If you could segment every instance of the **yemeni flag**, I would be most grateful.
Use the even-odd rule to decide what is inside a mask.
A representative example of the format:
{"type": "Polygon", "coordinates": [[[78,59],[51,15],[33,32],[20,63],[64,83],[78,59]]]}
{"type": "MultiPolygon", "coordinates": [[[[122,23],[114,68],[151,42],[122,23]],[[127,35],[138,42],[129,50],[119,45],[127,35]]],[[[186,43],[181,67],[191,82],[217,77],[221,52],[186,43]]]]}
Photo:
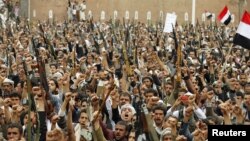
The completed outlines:
{"type": "Polygon", "coordinates": [[[240,22],[235,36],[233,42],[234,44],[242,46],[242,47],[250,50],[250,15],[246,10],[240,22]]]}
{"type": "Polygon", "coordinates": [[[231,15],[229,10],[226,5],[223,10],[222,10],[218,16],[219,21],[224,24],[227,25],[230,23],[231,19],[231,15]]]}

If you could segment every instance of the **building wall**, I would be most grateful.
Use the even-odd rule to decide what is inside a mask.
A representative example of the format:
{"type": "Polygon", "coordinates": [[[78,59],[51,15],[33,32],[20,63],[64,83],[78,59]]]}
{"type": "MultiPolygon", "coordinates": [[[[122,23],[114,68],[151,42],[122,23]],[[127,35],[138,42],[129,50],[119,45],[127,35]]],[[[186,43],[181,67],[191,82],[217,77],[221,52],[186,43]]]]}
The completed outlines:
{"type": "MultiPolygon", "coordinates": [[[[191,16],[192,0],[87,0],[87,6],[86,13],[91,10],[93,15],[94,19],[98,20],[100,19],[101,11],[105,11],[106,19],[113,18],[113,14],[116,9],[119,18],[125,17],[125,11],[129,11],[130,15],[130,18],[133,18],[136,10],[139,14],[139,20],[146,21],[146,17],[148,11],[151,11],[151,16],[153,21],[160,20],[160,11],[164,12],[164,21],[166,12],[175,12],[178,16],[177,18],[178,22],[184,22],[184,13],[187,12],[189,16],[188,17],[189,21],[191,21],[191,16]]],[[[31,0],[31,19],[38,19],[43,20],[48,19],[48,10],[53,10],[54,16],[57,20],[65,20],[67,17],[67,6],[68,0],[31,0]],[[33,17],[33,13],[34,9],[36,12],[36,17],[33,17]]],[[[235,15],[235,21],[238,22],[239,18],[238,0],[196,0],[196,19],[201,20],[202,14],[205,10],[209,11],[217,16],[217,15],[224,6],[227,5],[232,13],[235,15]]],[[[250,11],[250,0],[247,0],[248,4],[243,7],[243,10],[247,10],[250,11]]]]}
{"type": "Polygon", "coordinates": [[[67,10],[68,0],[30,0],[30,18],[33,20],[48,20],[49,16],[49,12],[51,9],[52,13],[52,14],[56,21],[57,20],[62,21],[66,19],[67,17],[67,10]]]}

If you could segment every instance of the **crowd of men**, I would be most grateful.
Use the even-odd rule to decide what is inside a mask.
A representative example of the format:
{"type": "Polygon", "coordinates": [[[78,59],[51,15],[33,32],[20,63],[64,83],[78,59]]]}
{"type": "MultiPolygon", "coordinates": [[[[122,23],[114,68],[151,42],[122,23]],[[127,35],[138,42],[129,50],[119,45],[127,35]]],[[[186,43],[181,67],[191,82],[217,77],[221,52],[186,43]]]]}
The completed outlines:
{"type": "Polygon", "coordinates": [[[163,33],[163,26],[161,22],[144,23],[136,20],[124,20],[94,21],[92,17],[84,19],[73,18],[67,21],[50,23],[46,22],[36,22],[32,23],[23,19],[1,29],[0,43],[0,140],[19,141],[102,141],[206,141],[208,134],[208,125],[250,125],[250,66],[249,51],[233,44],[233,38],[237,28],[231,25],[225,26],[210,22],[197,22],[195,26],[190,24],[176,25],[173,33],[163,33]]]}

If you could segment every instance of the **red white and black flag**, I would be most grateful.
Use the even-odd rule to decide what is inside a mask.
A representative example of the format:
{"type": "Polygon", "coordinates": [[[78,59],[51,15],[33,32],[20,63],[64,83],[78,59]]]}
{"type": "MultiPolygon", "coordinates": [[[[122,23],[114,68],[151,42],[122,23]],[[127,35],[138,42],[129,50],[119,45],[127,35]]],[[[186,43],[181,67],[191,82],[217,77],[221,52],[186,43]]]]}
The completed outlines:
{"type": "Polygon", "coordinates": [[[243,46],[242,47],[250,50],[250,15],[246,10],[240,22],[235,36],[234,37],[233,43],[237,45],[243,46]]]}
{"type": "Polygon", "coordinates": [[[226,25],[228,25],[230,23],[231,19],[231,15],[229,10],[226,5],[223,10],[222,10],[218,16],[218,18],[220,21],[222,23],[226,25]]]}

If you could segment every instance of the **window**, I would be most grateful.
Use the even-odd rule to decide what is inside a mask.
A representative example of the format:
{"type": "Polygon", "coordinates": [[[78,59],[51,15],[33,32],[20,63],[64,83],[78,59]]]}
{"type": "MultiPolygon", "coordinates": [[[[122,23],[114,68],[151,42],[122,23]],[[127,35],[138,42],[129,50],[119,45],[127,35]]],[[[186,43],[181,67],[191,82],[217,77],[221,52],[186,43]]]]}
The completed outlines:
{"type": "Polygon", "coordinates": [[[128,21],[129,17],[129,11],[126,11],[125,14],[125,19],[127,19],[128,21]]]}
{"type": "Polygon", "coordinates": [[[148,11],[147,14],[147,20],[151,20],[151,11],[148,11]]]}
{"type": "Polygon", "coordinates": [[[118,15],[118,13],[115,9],[114,14],[114,19],[117,19],[118,15]]]}
{"type": "Polygon", "coordinates": [[[160,11],[160,20],[163,20],[163,15],[164,17],[163,11],[160,11]]]}
{"type": "Polygon", "coordinates": [[[53,10],[49,10],[49,19],[52,19],[53,17],[53,10]]]}
{"type": "Polygon", "coordinates": [[[36,17],[36,10],[33,10],[33,17],[36,17]]]}
{"type": "Polygon", "coordinates": [[[187,11],[184,15],[184,19],[187,23],[188,19],[188,15],[187,11]]]}
{"type": "Polygon", "coordinates": [[[138,20],[138,11],[135,11],[135,15],[134,19],[137,20],[138,20]]]}
{"type": "Polygon", "coordinates": [[[105,11],[101,11],[101,20],[105,20],[105,11]]]}

